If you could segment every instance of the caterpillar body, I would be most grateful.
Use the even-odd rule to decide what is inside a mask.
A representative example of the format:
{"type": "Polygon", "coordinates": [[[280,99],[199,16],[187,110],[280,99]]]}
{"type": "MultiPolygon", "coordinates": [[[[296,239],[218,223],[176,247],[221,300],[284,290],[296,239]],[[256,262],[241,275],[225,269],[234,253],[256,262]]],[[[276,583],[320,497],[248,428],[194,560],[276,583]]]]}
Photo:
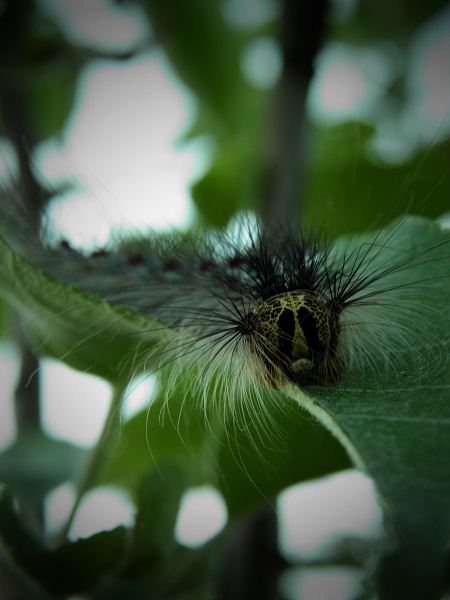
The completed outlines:
{"type": "MultiPolygon", "coordinates": [[[[304,387],[336,384],[346,372],[354,370],[400,370],[404,355],[413,355],[419,368],[424,355],[435,347],[435,332],[419,326],[423,315],[431,312],[444,330],[448,328],[448,308],[445,299],[437,303],[429,301],[442,295],[442,261],[448,262],[449,236],[437,225],[420,217],[406,217],[360,240],[327,240],[281,228],[266,231],[244,218],[236,234],[208,231],[204,235],[172,234],[144,237],[87,255],[74,249],[65,240],[51,249],[30,233],[13,237],[12,243],[21,254],[48,274],[70,285],[99,294],[110,301],[157,320],[171,334],[155,351],[158,367],[171,363],[174,372],[166,393],[170,394],[178,375],[186,370],[194,374],[190,391],[207,403],[215,396],[244,398],[248,405],[260,405],[261,389],[278,389],[290,382],[304,387]]],[[[3,230],[7,238],[21,227],[3,230]]]]}

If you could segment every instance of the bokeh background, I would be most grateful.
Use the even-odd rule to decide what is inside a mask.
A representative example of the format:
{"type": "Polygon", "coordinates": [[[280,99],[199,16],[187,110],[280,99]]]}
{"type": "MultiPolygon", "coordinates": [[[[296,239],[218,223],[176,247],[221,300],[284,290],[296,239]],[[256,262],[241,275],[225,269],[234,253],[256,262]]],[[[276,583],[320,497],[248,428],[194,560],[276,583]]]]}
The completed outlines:
{"type": "MultiPolygon", "coordinates": [[[[308,226],[323,222],[331,232],[350,233],[377,227],[409,208],[437,219],[448,210],[450,142],[450,4],[436,0],[425,3],[416,1],[332,0],[327,7],[311,64],[303,64],[295,76],[286,72],[286,46],[280,33],[307,37],[303,24],[282,22],[290,3],[273,0],[203,0],[199,2],[120,1],[26,0],[0,4],[2,69],[1,172],[6,181],[14,175],[25,185],[31,181],[52,196],[47,211],[49,237],[89,251],[101,249],[112,235],[147,229],[194,228],[204,224],[225,227],[242,211],[267,216],[284,192],[272,172],[295,159],[295,208],[308,226]],[[292,136],[278,125],[284,112],[291,121],[292,136]]],[[[372,541],[381,535],[382,516],[371,481],[355,471],[347,471],[313,483],[302,484],[283,491],[277,501],[282,552],[295,560],[310,560],[312,567],[286,573],[282,582],[284,598],[358,598],[362,592],[360,570],[346,566],[322,567],[318,558],[342,537],[372,541]]],[[[52,359],[39,359],[29,376],[39,383],[39,423],[45,435],[88,450],[96,445],[108,410],[111,392],[107,382],[74,371],[52,359]]],[[[175,535],[181,544],[197,548],[219,532],[227,521],[227,508],[218,490],[208,486],[185,492],[178,513],[175,535]]],[[[133,524],[135,508],[132,499],[125,489],[104,486],[87,494],[70,529],[71,540],[122,524],[133,524]]],[[[20,363],[20,354],[6,307],[2,307],[4,333],[0,347],[0,448],[5,451],[15,446],[19,426],[13,401],[20,363]]],[[[46,495],[43,518],[46,532],[55,532],[69,513],[75,494],[72,482],[64,482],[46,495]]],[[[130,383],[120,415],[124,424],[146,408],[154,381],[148,376],[130,383]]]]}

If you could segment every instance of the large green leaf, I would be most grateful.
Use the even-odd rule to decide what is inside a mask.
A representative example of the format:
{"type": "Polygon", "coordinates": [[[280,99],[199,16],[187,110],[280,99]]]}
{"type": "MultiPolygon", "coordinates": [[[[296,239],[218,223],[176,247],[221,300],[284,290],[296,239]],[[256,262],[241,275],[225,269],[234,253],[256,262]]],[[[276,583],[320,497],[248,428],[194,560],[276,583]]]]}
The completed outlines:
{"type": "Polygon", "coordinates": [[[29,431],[19,436],[13,445],[0,454],[0,481],[8,484],[27,499],[35,501],[43,501],[47,493],[55,487],[72,478],[77,468],[86,455],[86,450],[66,442],[49,438],[38,431],[29,431]]]}
{"type": "Polygon", "coordinates": [[[141,412],[124,424],[118,437],[114,449],[110,450],[111,458],[107,462],[99,483],[115,483],[134,490],[141,485],[141,480],[146,474],[154,470],[158,471],[160,465],[168,461],[173,462],[182,467],[184,475],[191,485],[204,481],[207,466],[205,462],[205,447],[211,434],[207,429],[203,416],[194,407],[181,411],[183,400],[182,394],[170,398],[170,409],[164,407],[164,394],[160,394],[152,403],[149,409],[141,412]]]}
{"type": "Polygon", "coordinates": [[[156,345],[161,342],[161,328],[153,324],[153,333],[149,332],[150,320],[138,314],[113,305],[95,294],[86,293],[61,283],[47,276],[17,255],[0,238],[0,291],[24,318],[24,325],[34,341],[37,351],[54,356],[76,369],[94,374],[111,381],[128,377],[138,371],[149,358],[156,345]]]}
{"type": "Polygon", "coordinates": [[[419,0],[398,0],[394,4],[386,0],[363,0],[356,5],[352,18],[343,22],[336,28],[339,38],[351,43],[377,43],[381,40],[389,39],[397,43],[402,47],[407,49],[412,36],[427,20],[433,17],[447,5],[446,0],[433,0],[425,3],[419,0]]]}
{"type": "Polygon", "coordinates": [[[49,550],[41,546],[31,538],[20,522],[14,508],[13,497],[8,493],[3,493],[0,502],[0,536],[2,541],[16,561],[32,579],[36,580],[45,589],[54,593],[63,595],[86,591],[91,588],[103,577],[116,566],[123,555],[126,547],[126,531],[122,526],[109,531],[101,532],[85,539],[81,539],[71,543],[67,543],[55,550],[49,550]]]}
{"type": "Polygon", "coordinates": [[[0,554],[0,568],[5,568],[4,578],[16,593],[25,593],[32,585],[23,574],[42,587],[42,597],[37,590],[30,591],[27,597],[50,598],[49,593],[64,595],[78,593],[92,594],[97,598],[133,598],[166,597],[169,592],[175,597],[198,598],[205,596],[198,591],[209,586],[211,552],[191,552],[176,543],[174,534],[180,499],[186,483],[180,467],[169,463],[165,463],[143,478],[135,494],[137,509],[135,524],[130,530],[120,527],[71,542],[66,541],[55,549],[50,549],[31,537],[20,521],[14,508],[13,495],[4,492],[0,500],[0,537],[3,545],[23,571],[16,573],[8,560],[0,554]]]}
{"type": "MultiPolygon", "coordinates": [[[[319,420],[327,424],[347,447],[357,465],[368,473],[376,483],[387,518],[387,530],[391,537],[391,554],[385,557],[386,565],[381,565],[385,576],[383,587],[388,598],[436,598],[446,561],[445,550],[450,530],[450,433],[449,378],[437,373],[430,378],[413,376],[402,380],[386,377],[380,382],[380,377],[350,378],[336,388],[315,393],[309,407],[319,420]]],[[[298,390],[291,389],[291,395],[298,398],[298,390]]]]}
{"type": "MultiPolygon", "coordinates": [[[[354,462],[375,480],[387,518],[388,530],[391,534],[392,548],[381,564],[380,569],[384,598],[437,598],[447,559],[444,552],[450,533],[450,373],[448,367],[448,343],[450,282],[449,233],[418,219],[409,228],[411,238],[396,239],[395,251],[400,254],[413,243],[418,246],[435,243],[413,268],[414,276],[418,281],[428,282],[429,288],[421,297],[422,307],[406,320],[411,330],[403,352],[400,344],[388,369],[380,365],[378,372],[349,373],[338,386],[313,389],[307,396],[292,385],[287,393],[311,412],[334,433],[347,449],[354,462]]],[[[398,300],[396,309],[400,323],[404,318],[405,304],[398,300]]],[[[401,284],[403,274],[399,273],[396,277],[401,284]]],[[[391,329],[398,325],[393,321],[391,329]]]]}
{"type": "Polygon", "coordinates": [[[174,533],[181,497],[186,487],[186,481],[182,467],[173,463],[167,462],[160,464],[158,470],[151,471],[143,477],[136,493],[137,514],[133,534],[133,539],[128,550],[126,564],[123,571],[126,577],[142,576],[148,573],[149,567],[153,565],[160,565],[176,551],[176,545],[174,533]]]}
{"type": "MultiPolygon", "coordinates": [[[[286,404],[286,398],[269,393],[263,401],[272,404],[277,400],[281,406],[269,408],[266,417],[271,423],[258,422],[250,411],[246,419],[247,426],[230,418],[226,423],[211,410],[207,416],[195,403],[195,398],[180,384],[169,400],[169,407],[164,407],[165,400],[163,394],[151,404],[150,410],[137,415],[123,426],[116,450],[106,466],[100,483],[114,483],[135,489],[146,472],[159,469],[159,465],[168,460],[174,461],[183,468],[188,483],[192,486],[208,483],[220,489],[226,501],[230,518],[235,520],[251,509],[267,501],[273,502],[277,494],[286,486],[325,475],[351,466],[345,450],[332,435],[322,429],[308,414],[298,413],[297,407],[286,404]]],[[[211,403],[217,403],[217,398],[211,398],[211,403]]],[[[243,401],[234,397],[233,402],[243,401]]]]}
{"type": "Polygon", "coordinates": [[[413,207],[414,211],[432,218],[438,218],[448,210],[450,191],[450,180],[448,176],[448,158],[450,151],[450,141],[448,140],[419,151],[407,162],[394,165],[380,165],[371,160],[367,152],[369,143],[375,132],[374,128],[354,121],[331,128],[317,128],[308,166],[308,185],[305,195],[308,199],[304,212],[304,223],[317,227],[322,225],[322,220],[318,222],[318,215],[324,215],[326,224],[331,232],[337,231],[341,234],[357,232],[384,225],[386,221],[408,212],[413,207]]]}
{"type": "Polygon", "coordinates": [[[73,50],[67,43],[62,33],[44,11],[40,10],[36,2],[24,0],[19,7],[11,3],[2,13],[0,20],[0,42],[2,51],[0,55],[0,77],[2,84],[2,92],[5,109],[0,116],[0,132],[6,132],[14,138],[14,129],[18,127],[20,135],[30,141],[29,136],[37,141],[60,132],[68,116],[73,102],[77,75],[82,63],[80,53],[73,50]]]}
{"type": "Polygon", "coordinates": [[[280,492],[289,486],[325,476],[331,473],[351,467],[351,463],[344,449],[332,435],[322,429],[316,421],[309,415],[288,404],[282,394],[271,394],[264,400],[269,403],[276,401],[280,404],[276,410],[271,411],[270,423],[262,425],[249,413],[248,424],[245,429],[231,423],[224,432],[217,454],[217,477],[216,484],[225,498],[230,518],[234,520],[242,517],[265,502],[273,503],[280,492]]]}
{"type": "Polygon", "coordinates": [[[240,72],[240,55],[242,48],[243,36],[228,26],[222,17],[219,3],[206,0],[175,0],[170,3],[159,0],[144,0],[142,3],[148,13],[150,20],[158,38],[163,44],[170,59],[180,75],[208,110],[226,126],[234,117],[237,108],[234,104],[237,90],[242,83],[240,72]]]}

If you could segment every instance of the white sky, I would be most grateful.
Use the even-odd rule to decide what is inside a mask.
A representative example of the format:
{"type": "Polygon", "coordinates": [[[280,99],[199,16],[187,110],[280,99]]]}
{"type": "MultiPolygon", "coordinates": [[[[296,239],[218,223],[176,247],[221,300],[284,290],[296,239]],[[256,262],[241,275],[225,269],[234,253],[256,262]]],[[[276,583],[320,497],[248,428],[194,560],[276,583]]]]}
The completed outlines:
{"type": "Polygon", "coordinates": [[[160,52],[151,52],[117,65],[111,61],[96,61],[84,70],[80,79],[75,108],[65,128],[62,145],[57,146],[51,141],[41,145],[38,165],[45,178],[55,181],[63,180],[71,170],[85,187],[85,193],[64,199],[54,210],[53,215],[63,233],[76,244],[105,244],[113,227],[126,224],[130,228],[180,226],[186,226],[192,217],[193,211],[188,190],[192,182],[204,167],[206,158],[200,142],[192,142],[189,149],[183,149],[177,139],[193,118],[195,108],[187,92],[181,93],[168,64],[160,52]]]}

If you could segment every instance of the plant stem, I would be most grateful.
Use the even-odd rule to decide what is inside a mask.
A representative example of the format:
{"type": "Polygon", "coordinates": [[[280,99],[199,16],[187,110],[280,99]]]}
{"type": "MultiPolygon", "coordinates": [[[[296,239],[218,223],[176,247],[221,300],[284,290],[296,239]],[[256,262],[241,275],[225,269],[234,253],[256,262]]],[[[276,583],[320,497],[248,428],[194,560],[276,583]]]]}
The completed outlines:
{"type": "MultiPolygon", "coordinates": [[[[11,67],[15,76],[3,78],[0,87],[1,96],[0,115],[3,131],[15,149],[19,171],[15,183],[20,201],[26,209],[26,218],[30,221],[29,225],[37,232],[40,226],[42,212],[48,197],[35,179],[30,158],[30,151],[36,139],[35,130],[27,101],[27,90],[20,75],[20,67],[13,67],[22,63],[23,41],[26,34],[27,9],[17,3],[9,2],[2,5],[0,20],[0,51],[4,65],[8,65],[6,72],[11,67]]],[[[41,429],[40,375],[39,360],[31,348],[18,316],[16,316],[16,343],[20,356],[20,372],[14,395],[17,437],[25,437],[30,433],[41,429]]],[[[44,508],[41,500],[25,500],[19,500],[21,519],[39,540],[44,536],[44,508]]]]}
{"type": "Polygon", "coordinates": [[[121,383],[114,386],[110,405],[99,440],[91,452],[76,484],[77,490],[77,495],[68,518],[62,529],[56,537],[55,544],[57,546],[63,543],[66,539],[73,522],[81,501],[85,493],[94,486],[99,479],[103,464],[108,456],[108,452],[119,430],[120,424],[120,409],[126,384],[121,383]]]}
{"type": "Polygon", "coordinates": [[[292,227],[298,226],[302,215],[303,193],[305,189],[305,174],[307,162],[307,151],[305,143],[307,139],[308,123],[306,112],[307,95],[313,71],[313,62],[321,43],[325,29],[328,0],[304,2],[297,0],[282,0],[280,43],[283,60],[283,68],[275,93],[264,172],[262,214],[265,227],[285,225],[292,227]]]}
{"type": "Polygon", "coordinates": [[[29,346],[26,339],[23,331],[19,324],[17,328],[17,343],[21,358],[20,374],[16,386],[14,394],[15,400],[15,409],[16,425],[19,435],[25,433],[30,430],[40,429],[40,396],[39,392],[40,382],[39,360],[29,346]]]}
{"type": "Polygon", "coordinates": [[[253,515],[235,530],[231,532],[225,564],[225,569],[220,587],[219,600],[243,600],[254,597],[260,600],[274,600],[277,596],[278,577],[287,564],[278,551],[277,534],[277,517],[272,507],[266,506],[259,512],[253,515]]]}

